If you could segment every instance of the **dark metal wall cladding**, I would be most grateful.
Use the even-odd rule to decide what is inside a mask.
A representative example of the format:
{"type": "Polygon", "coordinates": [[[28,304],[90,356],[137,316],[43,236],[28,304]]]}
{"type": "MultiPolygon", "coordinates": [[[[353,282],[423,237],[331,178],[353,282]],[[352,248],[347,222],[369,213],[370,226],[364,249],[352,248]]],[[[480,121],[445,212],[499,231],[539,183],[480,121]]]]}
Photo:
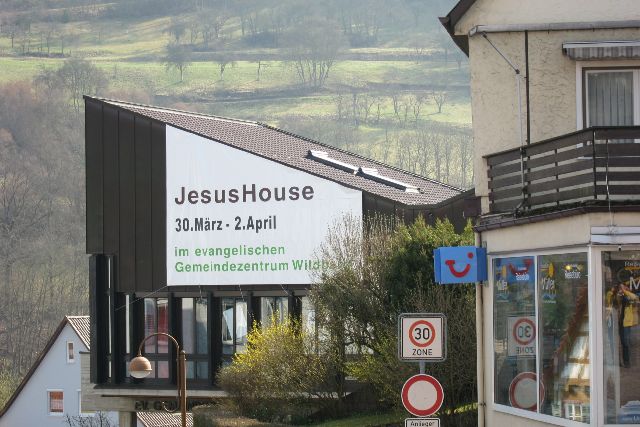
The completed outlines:
{"type": "Polygon", "coordinates": [[[165,128],[164,124],[86,98],[86,133],[87,253],[115,255],[116,263],[115,274],[116,292],[140,292],[158,290],[166,285],[166,238],[165,221],[166,215],[165,192],[165,128]]]}
{"type": "MultiPolygon", "coordinates": [[[[86,131],[87,253],[94,254],[114,255],[115,292],[138,293],[143,294],[163,289],[166,285],[166,137],[165,123],[98,100],[86,98],[86,131]]],[[[412,222],[419,216],[423,216],[428,224],[433,224],[436,217],[448,217],[460,231],[464,226],[460,202],[452,200],[451,204],[424,206],[407,205],[363,191],[363,215],[383,214],[401,218],[406,222],[412,222]]],[[[193,287],[171,287],[172,292],[193,291],[193,287]]],[[[229,288],[217,286],[211,289],[223,290],[229,288]]],[[[272,287],[257,286],[261,291],[272,287]]],[[[248,286],[247,291],[256,287],[248,286]]]]}

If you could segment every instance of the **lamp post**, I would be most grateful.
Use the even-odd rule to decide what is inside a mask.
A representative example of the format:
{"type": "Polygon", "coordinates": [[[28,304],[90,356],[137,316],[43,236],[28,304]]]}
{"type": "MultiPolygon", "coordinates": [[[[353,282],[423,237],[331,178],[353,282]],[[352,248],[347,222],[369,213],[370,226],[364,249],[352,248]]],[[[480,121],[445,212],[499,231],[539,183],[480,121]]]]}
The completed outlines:
{"type": "MultiPolygon", "coordinates": [[[[144,378],[148,376],[152,370],[150,361],[146,357],[142,356],[142,348],[145,342],[150,338],[156,336],[165,336],[172,340],[175,346],[178,355],[177,360],[177,375],[178,397],[178,403],[181,413],[181,419],[182,427],[186,427],[186,354],[184,350],[181,350],[177,340],[172,336],[166,333],[160,332],[153,333],[145,337],[140,343],[137,356],[131,360],[129,367],[130,375],[135,378],[144,378]]],[[[162,406],[165,411],[174,412],[167,409],[165,402],[162,402],[162,406]]]]}

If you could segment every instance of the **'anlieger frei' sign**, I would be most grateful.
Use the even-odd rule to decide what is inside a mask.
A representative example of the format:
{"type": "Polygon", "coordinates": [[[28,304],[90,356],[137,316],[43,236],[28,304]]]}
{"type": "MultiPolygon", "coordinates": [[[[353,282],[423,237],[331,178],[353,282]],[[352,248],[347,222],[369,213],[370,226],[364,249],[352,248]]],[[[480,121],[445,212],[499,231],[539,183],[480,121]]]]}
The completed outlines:
{"type": "Polygon", "coordinates": [[[347,213],[359,219],[362,213],[362,196],[361,192],[217,142],[172,127],[166,126],[167,189],[167,284],[174,285],[297,284],[310,283],[313,272],[323,267],[320,262],[314,260],[314,253],[324,240],[330,226],[347,213]]]}

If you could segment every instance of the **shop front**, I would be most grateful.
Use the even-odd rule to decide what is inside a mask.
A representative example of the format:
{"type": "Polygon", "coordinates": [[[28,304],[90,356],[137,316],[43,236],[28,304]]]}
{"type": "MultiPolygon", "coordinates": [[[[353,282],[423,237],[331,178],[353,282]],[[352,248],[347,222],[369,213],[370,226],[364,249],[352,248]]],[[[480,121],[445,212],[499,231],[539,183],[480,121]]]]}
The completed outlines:
{"type": "Polygon", "coordinates": [[[517,425],[626,425],[640,422],[640,285],[640,227],[632,225],[638,219],[632,214],[612,213],[585,214],[498,229],[481,231],[481,239],[488,247],[489,281],[483,288],[484,344],[483,359],[488,403],[487,425],[505,425],[513,415],[520,417],[517,425]],[[612,221],[629,226],[608,225],[612,221]]]}

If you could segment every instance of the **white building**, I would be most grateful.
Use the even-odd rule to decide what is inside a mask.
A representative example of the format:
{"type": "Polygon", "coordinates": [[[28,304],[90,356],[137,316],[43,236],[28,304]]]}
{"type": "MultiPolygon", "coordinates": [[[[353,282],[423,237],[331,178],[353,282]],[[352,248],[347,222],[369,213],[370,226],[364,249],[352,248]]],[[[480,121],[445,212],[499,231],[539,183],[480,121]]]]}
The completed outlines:
{"type": "MultiPolygon", "coordinates": [[[[81,379],[80,352],[89,352],[90,334],[89,316],[65,316],[37,359],[5,406],[0,412],[0,427],[42,427],[67,425],[67,415],[72,418],[81,417],[95,417],[95,413],[82,411],[80,399],[81,379]]],[[[117,413],[105,413],[113,427],[117,425],[117,413]]]]}
{"type": "Polygon", "coordinates": [[[640,4],[639,0],[461,0],[441,22],[461,49],[469,56],[474,141],[475,191],[482,208],[475,227],[478,244],[487,247],[489,281],[478,288],[478,380],[480,424],[490,426],[605,426],[640,425],[640,144],[640,4]]]}

